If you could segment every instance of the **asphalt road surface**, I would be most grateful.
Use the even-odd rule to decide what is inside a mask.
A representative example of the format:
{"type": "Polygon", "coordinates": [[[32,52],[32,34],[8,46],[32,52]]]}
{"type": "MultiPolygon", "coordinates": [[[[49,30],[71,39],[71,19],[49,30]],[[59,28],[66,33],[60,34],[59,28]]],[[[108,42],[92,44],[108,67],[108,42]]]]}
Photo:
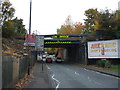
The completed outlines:
{"type": "Polygon", "coordinates": [[[50,63],[46,64],[46,66],[48,70],[49,74],[49,78],[51,78],[51,81],[55,89],[56,88],[119,88],[119,86],[118,86],[120,83],[120,79],[116,77],[108,75],[93,71],[85,69],[85,68],[80,67],[80,65],[71,64],[59,63],[51,63],[49,64],[50,63]]]}

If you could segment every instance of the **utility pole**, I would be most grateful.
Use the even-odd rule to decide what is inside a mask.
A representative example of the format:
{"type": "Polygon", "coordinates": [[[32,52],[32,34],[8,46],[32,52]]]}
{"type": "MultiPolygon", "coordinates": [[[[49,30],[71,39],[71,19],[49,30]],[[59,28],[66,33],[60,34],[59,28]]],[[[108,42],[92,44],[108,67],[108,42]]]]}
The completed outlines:
{"type": "MultiPolygon", "coordinates": [[[[32,0],[30,0],[30,12],[29,25],[29,35],[31,35],[31,14],[32,4],[32,0]]],[[[29,56],[28,65],[28,75],[30,75],[30,58],[31,60],[30,51],[30,46],[28,44],[28,52],[29,56]]]]}
{"type": "Polygon", "coordinates": [[[120,10],[120,0],[118,3],[118,10],[120,10]]]}
{"type": "Polygon", "coordinates": [[[29,24],[29,34],[31,34],[31,16],[32,4],[32,0],[30,0],[30,13],[29,24]]]}

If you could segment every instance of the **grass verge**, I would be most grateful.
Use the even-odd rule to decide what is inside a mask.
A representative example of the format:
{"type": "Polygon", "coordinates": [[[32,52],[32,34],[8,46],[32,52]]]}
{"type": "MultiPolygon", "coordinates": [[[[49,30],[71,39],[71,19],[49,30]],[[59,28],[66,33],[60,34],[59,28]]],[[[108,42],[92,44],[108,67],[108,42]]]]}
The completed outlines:
{"type": "Polygon", "coordinates": [[[91,67],[95,67],[96,68],[105,70],[109,71],[120,72],[120,65],[111,65],[111,67],[107,68],[99,67],[96,65],[90,65],[91,67]]]}
{"type": "Polygon", "coordinates": [[[120,65],[111,65],[111,67],[109,68],[104,68],[102,69],[112,71],[119,72],[120,72],[120,65]]]}

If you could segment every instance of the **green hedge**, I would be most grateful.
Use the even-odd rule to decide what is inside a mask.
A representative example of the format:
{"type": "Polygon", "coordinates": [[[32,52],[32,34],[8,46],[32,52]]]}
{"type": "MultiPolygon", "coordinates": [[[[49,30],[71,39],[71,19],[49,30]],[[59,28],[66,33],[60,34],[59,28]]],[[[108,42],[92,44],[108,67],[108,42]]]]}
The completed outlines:
{"type": "Polygon", "coordinates": [[[97,61],[96,65],[100,67],[106,68],[110,68],[111,66],[111,62],[107,60],[100,60],[98,61],[97,61]]]}

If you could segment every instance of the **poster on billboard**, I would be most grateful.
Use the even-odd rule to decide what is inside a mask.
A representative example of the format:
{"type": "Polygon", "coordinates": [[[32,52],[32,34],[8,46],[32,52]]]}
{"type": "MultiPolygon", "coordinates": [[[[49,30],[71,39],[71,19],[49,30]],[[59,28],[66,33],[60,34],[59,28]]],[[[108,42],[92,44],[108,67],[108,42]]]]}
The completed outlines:
{"type": "Polygon", "coordinates": [[[35,40],[35,46],[36,50],[40,51],[44,51],[44,36],[40,36],[36,35],[35,40]]]}
{"type": "Polygon", "coordinates": [[[88,58],[120,58],[120,40],[109,40],[105,41],[94,41],[88,42],[88,58]]]}

